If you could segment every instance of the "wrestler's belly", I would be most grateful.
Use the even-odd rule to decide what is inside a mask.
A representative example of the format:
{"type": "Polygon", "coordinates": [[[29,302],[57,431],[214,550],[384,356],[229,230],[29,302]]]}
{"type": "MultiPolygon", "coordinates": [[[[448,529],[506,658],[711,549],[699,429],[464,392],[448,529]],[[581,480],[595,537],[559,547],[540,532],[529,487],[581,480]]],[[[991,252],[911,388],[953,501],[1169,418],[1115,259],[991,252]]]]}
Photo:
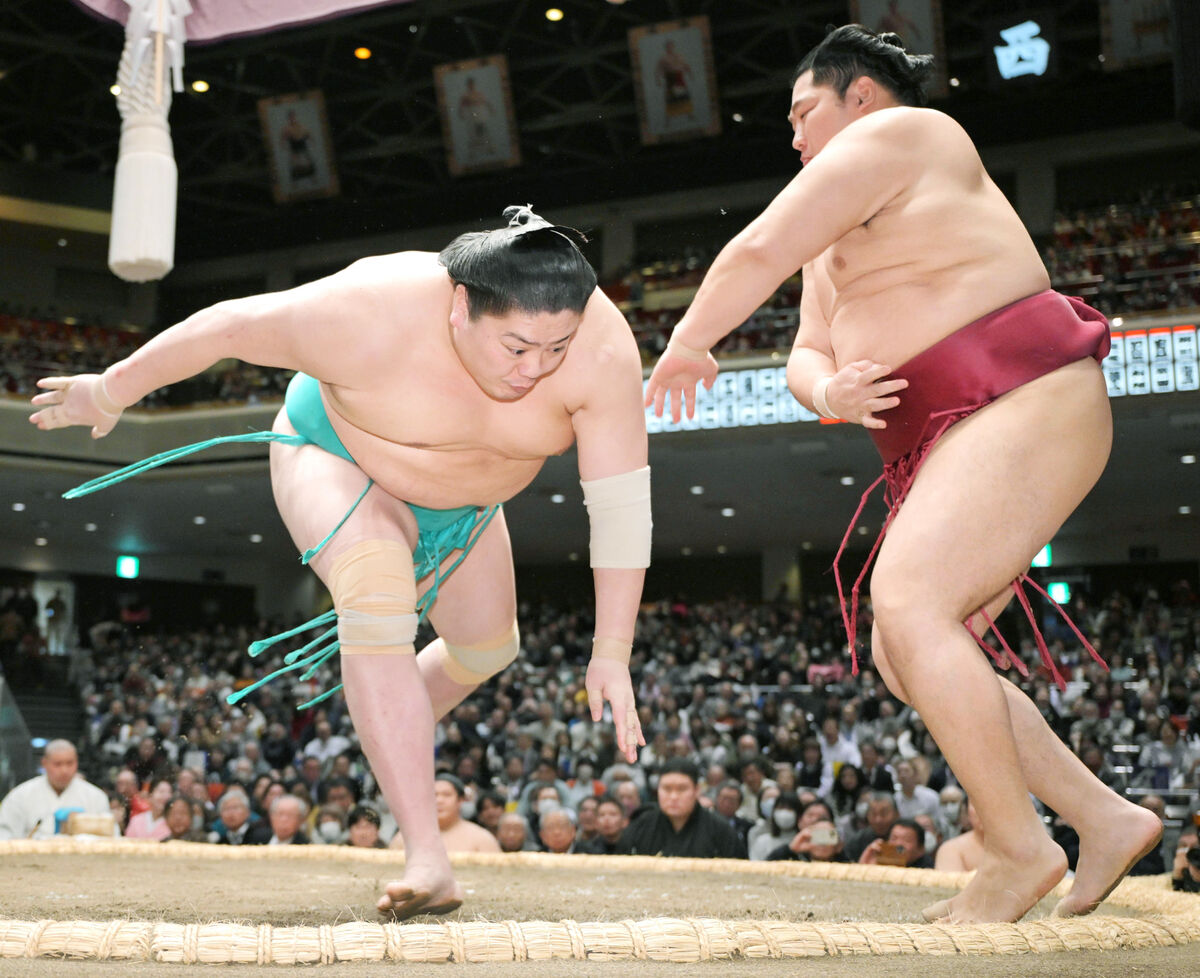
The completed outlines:
{"type": "Polygon", "coordinates": [[[488,505],[506,501],[522,490],[534,479],[544,463],[544,458],[528,459],[511,459],[485,450],[433,450],[390,444],[385,447],[367,444],[347,447],[364,473],[395,498],[427,508],[446,509],[469,505],[488,505]]]}
{"type": "Polygon", "coordinates": [[[920,281],[905,281],[869,289],[847,289],[836,296],[830,324],[831,344],[839,367],[858,360],[869,360],[895,368],[962,327],[1006,305],[1051,287],[1044,268],[1019,270],[1005,274],[984,269],[932,275],[920,281]]]}

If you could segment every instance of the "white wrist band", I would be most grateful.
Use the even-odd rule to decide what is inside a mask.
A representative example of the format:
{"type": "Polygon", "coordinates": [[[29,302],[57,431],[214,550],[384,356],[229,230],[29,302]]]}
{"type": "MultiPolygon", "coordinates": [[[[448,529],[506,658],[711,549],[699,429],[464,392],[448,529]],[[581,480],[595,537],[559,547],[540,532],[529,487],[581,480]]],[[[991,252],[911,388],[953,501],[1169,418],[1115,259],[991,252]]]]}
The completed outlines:
{"type": "Polygon", "coordinates": [[[594,637],[592,659],[610,659],[618,662],[628,667],[631,655],[631,643],[612,638],[594,637]]]}
{"type": "Polygon", "coordinates": [[[827,388],[832,379],[832,375],[826,375],[817,380],[813,386],[812,397],[814,406],[819,414],[826,419],[841,420],[829,407],[826,396],[827,388]]]}
{"type": "Polygon", "coordinates": [[[706,361],[709,355],[709,350],[702,350],[691,347],[671,336],[665,351],[665,355],[673,355],[685,359],[695,361],[706,361]]]}
{"type": "Polygon", "coordinates": [[[96,405],[100,412],[109,417],[119,417],[123,411],[123,407],[115,402],[109,393],[107,387],[105,373],[99,375],[98,396],[96,399],[96,405]]]}

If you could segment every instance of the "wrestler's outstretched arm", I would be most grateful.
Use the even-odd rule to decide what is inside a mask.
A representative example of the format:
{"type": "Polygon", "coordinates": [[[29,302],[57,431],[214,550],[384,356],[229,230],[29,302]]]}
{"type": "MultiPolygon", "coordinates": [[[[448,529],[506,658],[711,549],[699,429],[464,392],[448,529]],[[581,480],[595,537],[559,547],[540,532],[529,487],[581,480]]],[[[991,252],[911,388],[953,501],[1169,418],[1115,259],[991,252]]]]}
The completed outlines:
{"type": "Polygon", "coordinates": [[[674,330],[668,347],[651,375],[645,401],[661,414],[667,390],[672,392],[672,417],[679,418],[679,395],[694,398],[695,384],[716,375],[714,366],[702,359],[707,351],[746,320],[791,276],[854,228],[867,222],[920,175],[923,141],[914,132],[912,113],[922,111],[900,107],[872,113],[837,133],[755,220],[725,246],[711,265],[689,309],[674,330]],[[685,361],[689,355],[694,359],[690,369],[685,361]]]}
{"type": "Polygon", "coordinates": [[[597,289],[584,316],[595,318],[601,340],[578,352],[588,356],[587,387],[571,417],[577,444],[579,471],[591,524],[591,557],[595,586],[595,638],[585,684],[593,721],[600,722],[606,700],[611,707],[618,747],[629,762],[635,762],[638,746],[645,746],[628,666],[650,547],[648,443],[641,397],[641,363],[636,343],[622,314],[597,289]]]}
{"type": "Polygon", "coordinates": [[[220,302],[196,313],[153,338],[127,358],[108,367],[104,373],[45,378],[36,382],[43,391],[31,400],[39,409],[29,420],[43,431],[77,424],[91,426],[93,437],[103,437],[116,425],[122,411],[154,390],[199,374],[224,358],[234,358],[259,365],[300,370],[332,383],[354,386],[382,350],[395,309],[388,313],[379,293],[385,268],[402,277],[406,255],[362,259],[341,272],[293,289],[220,302]]]}

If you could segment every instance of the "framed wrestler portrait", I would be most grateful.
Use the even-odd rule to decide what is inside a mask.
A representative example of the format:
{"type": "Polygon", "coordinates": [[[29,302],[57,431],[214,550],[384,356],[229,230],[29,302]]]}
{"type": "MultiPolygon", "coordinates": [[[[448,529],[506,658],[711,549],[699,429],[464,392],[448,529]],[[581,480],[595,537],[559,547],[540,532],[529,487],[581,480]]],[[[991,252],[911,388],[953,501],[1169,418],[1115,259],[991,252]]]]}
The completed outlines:
{"type": "Polygon", "coordinates": [[[934,58],[935,73],[927,89],[930,96],[939,97],[948,94],[948,86],[941,0],[849,0],[850,20],[878,33],[893,32],[903,40],[907,51],[912,54],[931,54],[934,58]]]}
{"type": "Polygon", "coordinates": [[[257,103],[271,174],[274,200],[278,203],[338,195],[339,187],[324,99],[321,91],[315,90],[262,99],[257,103]]]}
{"type": "Polygon", "coordinates": [[[1172,58],[1171,0],[1100,0],[1101,43],[1104,70],[1115,70],[1167,61],[1172,58]]]}
{"type": "Polygon", "coordinates": [[[635,27],[628,34],[642,143],[648,145],[666,141],[715,135],[722,131],[708,17],[698,16],[682,20],[635,27]]]}
{"type": "Polygon", "coordinates": [[[449,172],[454,175],[518,166],[521,161],[506,56],[496,55],[435,66],[434,79],[449,172]]]}

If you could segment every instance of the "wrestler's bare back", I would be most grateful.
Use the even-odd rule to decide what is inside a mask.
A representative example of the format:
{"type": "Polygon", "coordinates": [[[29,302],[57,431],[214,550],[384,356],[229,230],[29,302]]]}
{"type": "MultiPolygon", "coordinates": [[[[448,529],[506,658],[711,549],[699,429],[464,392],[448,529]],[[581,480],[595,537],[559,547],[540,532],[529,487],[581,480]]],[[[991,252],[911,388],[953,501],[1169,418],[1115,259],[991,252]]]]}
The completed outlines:
{"type": "Polygon", "coordinates": [[[329,330],[339,344],[358,342],[364,370],[349,383],[317,373],[331,424],[361,469],[394,497],[432,509],[495,503],[512,497],[532,481],[548,456],[564,453],[575,441],[571,415],[589,394],[589,374],[621,331],[629,332],[622,316],[599,290],[592,297],[561,364],[519,400],[497,400],[484,392],[464,367],[452,345],[450,321],[454,285],[433,253],[408,252],[360,261],[361,286],[350,293],[340,330],[329,330]],[[359,307],[354,294],[366,296],[359,307]]]}
{"type": "Polygon", "coordinates": [[[898,165],[909,167],[904,190],[864,223],[855,226],[804,268],[805,310],[816,309],[830,328],[829,339],[838,367],[863,358],[896,367],[964,325],[1004,305],[1049,288],[1049,278],[1029,234],[1005,196],[989,178],[969,137],[952,118],[935,110],[896,106],[855,123],[856,127],[876,126],[873,141],[880,153],[894,152],[898,165]]]}

